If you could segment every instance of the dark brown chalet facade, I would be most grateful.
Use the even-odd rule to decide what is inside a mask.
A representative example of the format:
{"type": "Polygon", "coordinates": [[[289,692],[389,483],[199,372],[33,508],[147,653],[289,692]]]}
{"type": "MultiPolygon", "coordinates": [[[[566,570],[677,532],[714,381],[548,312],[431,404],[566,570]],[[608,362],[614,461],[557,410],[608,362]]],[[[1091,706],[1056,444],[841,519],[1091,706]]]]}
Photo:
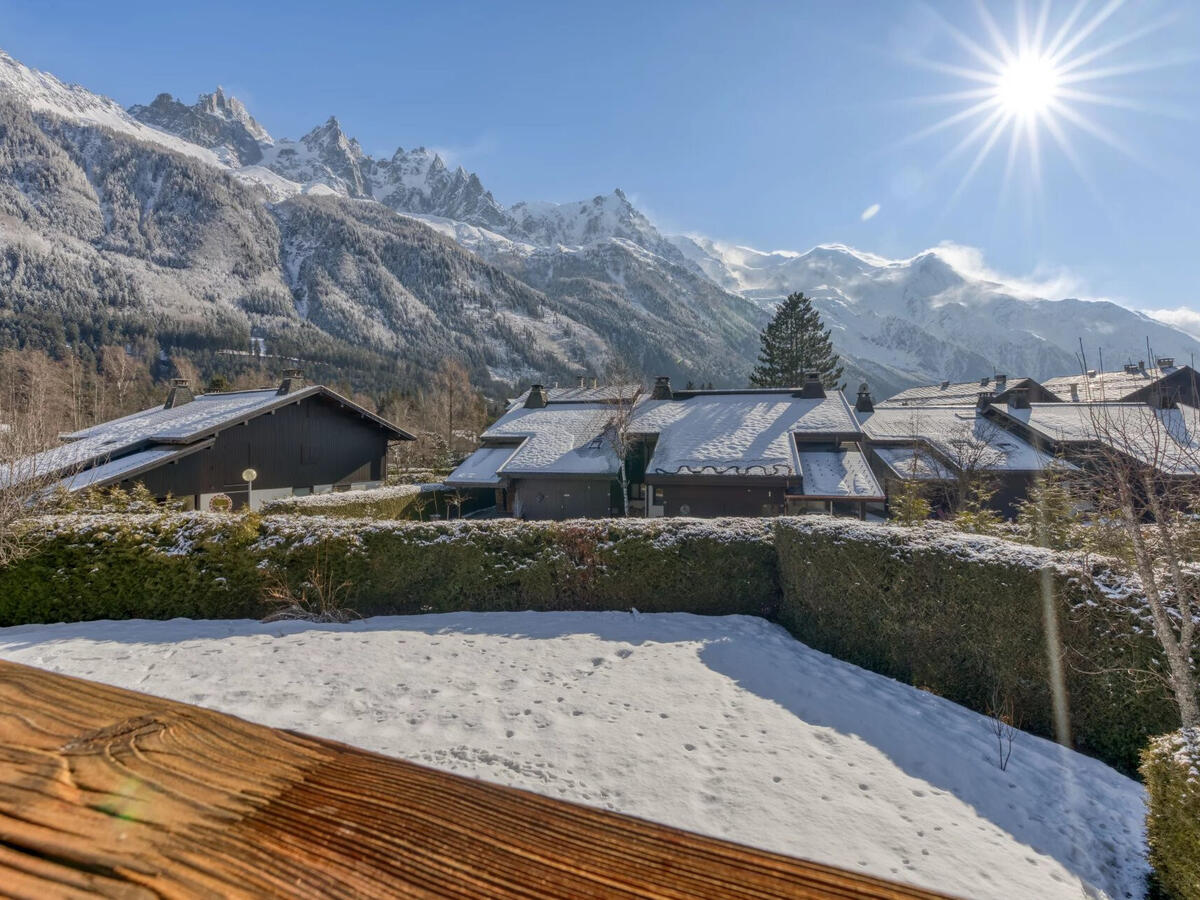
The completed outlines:
{"type": "Polygon", "coordinates": [[[156,497],[181,499],[187,508],[208,509],[229,500],[235,509],[249,504],[254,508],[277,497],[377,487],[383,483],[389,442],[412,439],[411,435],[322,385],[305,386],[297,373],[290,373],[278,388],[194,395],[184,382],[176,381],[164,405],[67,435],[62,445],[28,460],[27,472],[41,478],[52,475],[68,490],[77,491],[92,487],[145,485],[156,497]],[[244,476],[249,468],[256,473],[251,486],[244,476]]]}

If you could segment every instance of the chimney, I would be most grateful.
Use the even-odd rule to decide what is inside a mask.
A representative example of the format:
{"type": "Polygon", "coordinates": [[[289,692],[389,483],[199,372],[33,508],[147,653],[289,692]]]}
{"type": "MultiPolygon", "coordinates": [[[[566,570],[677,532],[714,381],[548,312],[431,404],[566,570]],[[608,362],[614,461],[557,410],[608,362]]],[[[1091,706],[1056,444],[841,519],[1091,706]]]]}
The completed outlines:
{"type": "Polygon", "coordinates": [[[297,392],[304,387],[304,378],[301,370],[297,368],[283,370],[283,378],[276,394],[282,396],[297,392]]]}
{"type": "Polygon", "coordinates": [[[1029,409],[1030,407],[1028,396],[1029,394],[1028,388],[1022,387],[1011,389],[1008,399],[1008,405],[1010,409],[1029,409]]]}
{"type": "Polygon", "coordinates": [[[658,400],[668,400],[673,399],[673,393],[668,376],[657,376],[651,396],[651,399],[658,400]]]}
{"type": "Polygon", "coordinates": [[[1006,388],[1007,374],[998,374],[994,376],[996,387],[998,391],[1002,391],[1006,388]]]}
{"type": "Polygon", "coordinates": [[[825,398],[826,394],[818,372],[808,372],[805,383],[802,389],[792,395],[806,399],[814,399],[825,398]]]}
{"type": "Polygon", "coordinates": [[[982,410],[989,406],[992,402],[994,398],[994,393],[991,391],[980,391],[977,395],[976,409],[982,410]]]}
{"type": "Polygon", "coordinates": [[[948,389],[951,383],[949,380],[945,380],[940,383],[940,390],[944,390],[948,389]]]}
{"type": "Polygon", "coordinates": [[[531,387],[524,405],[525,408],[537,409],[546,407],[548,403],[548,396],[542,384],[533,384],[531,387]]]}
{"type": "Polygon", "coordinates": [[[1173,368],[1175,362],[1174,358],[1168,357],[1160,357],[1156,359],[1156,364],[1159,369],[1164,369],[1173,368]]]}
{"type": "Polygon", "coordinates": [[[1138,365],[1138,371],[1141,375],[1146,373],[1145,360],[1139,360],[1138,365]]]}
{"type": "Polygon", "coordinates": [[[171,381],[171,387],[163,408],[166,409],[172,409],[190,402],[194,399],[194,396],[187,379],[181,378],[173,378],[171,381]]]}
{"type": "Polygon", "coordinates": [[[859,387],[855,407],[855,411],[863,413],[874,412],[873,402],[867,382],[862,382],[859,387]]]}
{"type": "Polygon", "coordinates": [[[980,387],[987,387],[990,381],[990,377],[985,376],[981,378],[979,383],[980,387]]]}
{"type": "Polygon", "coordinates": [[[1069,386],[1071,402],[1079,402],[1079,386],[1075,383],[1071,383],[1069,386]]]}

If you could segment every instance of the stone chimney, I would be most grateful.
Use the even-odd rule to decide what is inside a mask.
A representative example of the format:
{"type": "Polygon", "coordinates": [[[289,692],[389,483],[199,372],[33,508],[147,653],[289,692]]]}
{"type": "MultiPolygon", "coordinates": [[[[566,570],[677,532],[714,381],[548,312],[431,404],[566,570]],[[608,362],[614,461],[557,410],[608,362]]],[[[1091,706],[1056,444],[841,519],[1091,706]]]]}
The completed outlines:
{"type": "Polygon", "coordinates": [[[173,378],[171,381],[171,387],[163,408],[170,409],[183,405],[190,402],[194,399],[194,395],[190,387],[188,380],[183,378],[173,378]]]}
{"type": "Polygon", "coordinates": [[[806,399],[812,399],[825,398],[826,394],[818,372],[809,372],[806,376],[805,386],[793,396],[806,399]]]}
{"type": "Polygon", "coordinates": [[[980,387],[987,387],[990,382],[990,377],[986,376],[980,379],[979,383],[980,387]]]}
{"type": "Polygon", "coordinates": [[[548,395],[542,384],[533,384],[531,387],[524,405],[525,408],[537,409],[546,407],[548,403],[548,395]]]}
{"type": "Polygon", "coordinates": [[[1070,395],[1070,401],[1075,403],[1079,402],[1079,387],[1077,383],[1072,383],[1069,385],[1070,395]]]}
{"type": "Polygon", "coordinates": [[[1030,408],[1028,387],[1013,388],[1009,393],[1007,402],[1010,409],[1028,409],[1030,408]]]}
{"type": "Polygon", "coordinates": [[[977,395],[976,407],[980,410],[984,409],[990,405],[994,398],[994,392],[990,391],[980,391],[977,395]]]}
{"type": "Polygon", "coordinates": [[[867,382],[860,383],[855,404],[855,411],[863,413],[874,412],[873,402],[867,382]]]}
{"type": "Polygon", "coordinates": [[[657,376],[651,396],[652,400],[668,400],[673,399],[673,393],[668,376],[657,376]]]}
{"type": "Polygon", "coordinates": [[[1138,365],[1138,370],[1139,374],[1145,374],[1146,370],[1145,361],[1143,360],[1139,360],[1138,365]]]}
{"type": "Polygon", "coordinates": [[[1005,390],[1007,382],[1007,374],[998,374],[994,376],[995,388],[997,392],[1002,392],[1005,390]]]}
{"type": "Polygon", "coordinates": [[[297,368],[284,370],[282,381],[277,392],[281,396],[297,392],[305,386],[302,371],[297,368]]]}

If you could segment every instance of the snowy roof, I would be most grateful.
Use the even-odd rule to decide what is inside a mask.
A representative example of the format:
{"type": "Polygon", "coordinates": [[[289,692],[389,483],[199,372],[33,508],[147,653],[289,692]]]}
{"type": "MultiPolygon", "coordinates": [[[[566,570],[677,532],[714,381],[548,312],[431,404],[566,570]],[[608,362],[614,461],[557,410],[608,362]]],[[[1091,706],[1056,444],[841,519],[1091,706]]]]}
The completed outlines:
{"type": "Polygon", "coordinates": [[[786,391],[753,393],[701,394],[678,400],[647,401],[638,405],[630,431],[641,434],[658,434],[658,441],[647,471],[659,474],[709,474],[791,476],[799,474],[795,435],[802,435],[811,440],[827,434],[830,438],[861,433],[849,405],[840,393],[824,398],[799,398],[786,391]]]}
{"type": "MultiPolygon", "coordinates": [[[[1007,431],[992,420],[980,414],[974,405],[943,406],[935,405],[915,407],[879,407],[861,418],[864,433],[872,442],[917,442],[929,448],[951,464],[969,459],[972,467],[989,471],[1040,471],[1050,466],[1071,467],[1067,463],[1041,451],[1018,436],[1007,431]]],[[[1071,404],[1034,404],[1048,407],[1067,406],[1071,404]]]]}
{"type": "Polygon", "coordinates": [[[373,421],[395,438],[411,439],[410,435],[326,387],[313,385],[281,395],[276,388],[196,395],[191,401],[169,408],[161,405],[65,435],[65,443],[17,462],[18,480],[27,480],[78,471],[86,467],[113,462],[130,454],[153,448],[157,445],[179,446],[193,444],[231,425],[243,422],[276,408],[316,395],[326,396],[373,421]]]}
{"type": "Polygon", "coordinates": [[[994,377],[986,377],[974,381],[953,383],[946,381],[933,385],[916,387],[904,390],[882,402],[879,406],[919,406],[958,405],[975,402],[979,393],[988,391],[1000,393],[1010,388],[1028,383],[1030,378],[1016,378],[998,379],[994,377]]]}
{"type": "Polygon", "coordinates": [[[929,481],[944,481],[952,477],[948,468],[936,458],[924,450],[911,447],[874,447],[873,452],[896,476],[906,480],[929,481]]]}
{"type": "Polygon", "coordinates": [[[498,446],[485,446],[478,449],[465,460],[446,478],[445,483],[452,486],[494,486],[500,484],[503,477],[498,471],[513,455],[519,447],[514,444],[498,446]]]}
{"type": "Polygon", "coordinates": [[[802,451],[798,453],[803,481],[802,496],[829,498],[843,497],[862,500],[873,499],[884,500],[884,494],[862,453],[857,450],[817,451],[802,451]]]}
{"type": "Polygon", "coordinates": [[[88,488],[126,479],[156,466],[188,455],[193,452],[212,446],[212,441],[206,441],[188,447],[171,446],[158,446],[95,465],[62,479],[58,486],[70,491],[86,490],[88,488]]]}
{"type": "Polygon", "coordinates": [[[1171,366],[1159,368],[1155,367],[1135,371],[1097,372],[1093,370],[1088,374],[1081,373],[1047,379],[1042,383],[1045,387],[1065,401],[1071,398],[1071,385],[1075,385],[1081,402],[1119,401],[1165,377],[1179,371],[1179,367],[1171,366]]]}
{"type": "Polygon", "coordinates": [[[610,443],[604,439],[605,430],[614,413],[613,405],[602,403],[562,403],[540,408],[513,407],[482,434],[483,442],[493,444],[506,439],[521,439],[517,448],[508,459],[497,466],[496,474],[509,476],[520,474],[615,476],[618,470],[618,459],[610,443]]]}
{"type": "Polygon", "coordinates": [[[1200,409],[1182,404],[1173,409],[1156,409],[1141,402],[1125,403],[1081,403],[1031,404],[1029,409],[1003,409],[1004,415],[1027,426],[1032,431],[1051,441],[1068,444],[1086,444],[1101,441],[1141,461],[1175,474],[1191,474],[1200,472],[1200,409]]]}

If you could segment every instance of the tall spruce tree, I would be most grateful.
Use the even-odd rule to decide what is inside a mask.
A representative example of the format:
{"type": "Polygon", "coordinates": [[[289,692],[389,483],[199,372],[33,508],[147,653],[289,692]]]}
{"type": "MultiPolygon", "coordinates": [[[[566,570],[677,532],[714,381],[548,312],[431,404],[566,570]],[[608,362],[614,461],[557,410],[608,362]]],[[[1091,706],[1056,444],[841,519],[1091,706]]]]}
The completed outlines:
{"type": "Polygon", "coordinates": [[[758,387],[790,387],[803,385],[808,372],[818,372],[825,388],[838,388],[843,371],[838,355],[834,352],[829,329],[824,328],[818,312],[812,306],[811,300],[800,291],[790,295],[783,301],[761,335],[761,348],[757,365],[750,377],[751,384],[758,387]]]}

